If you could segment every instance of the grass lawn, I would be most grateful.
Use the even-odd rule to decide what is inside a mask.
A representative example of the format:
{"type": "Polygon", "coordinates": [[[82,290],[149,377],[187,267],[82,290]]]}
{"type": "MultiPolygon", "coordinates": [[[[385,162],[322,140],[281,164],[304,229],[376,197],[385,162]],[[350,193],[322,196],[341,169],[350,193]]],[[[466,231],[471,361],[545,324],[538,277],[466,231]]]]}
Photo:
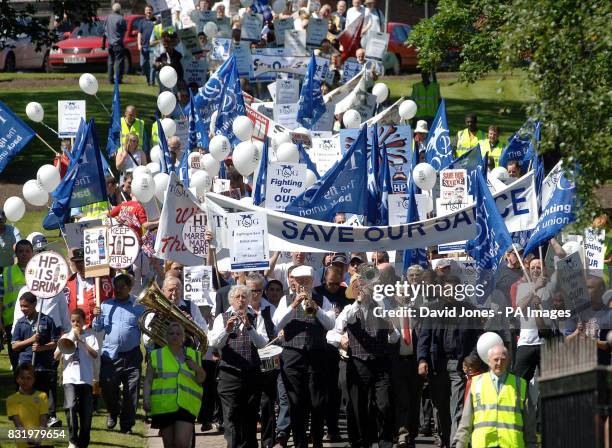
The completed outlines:
{"type": "MultiPolygon", "coordinates": [[[[131,435],[122,434],[116,429],[112,431],[106,429],[106,413],[104,409],[98,413],[94,413],[92,424],[91,439],[90,448],[99,448],[128,447],[139,448],[145,446],[145,435],[146,427],[143,422],[144,416],[140,408],[138,412],[136,425],[133,430],[135,432],[131,435]]],[[[14,428],[13,422],[6,417],[6,397],[15,392],[13,380],[8,357],[6,349],[0,353],[0,428],[14,428]]],[[[63,395],[60,381],[59,391],[60,396],[57,415],[62,421],[63,425],[62,429],[66,430],[67,435],[66,419],[63,410],[63,395]]],[[[2,442],[1,447],[11,447],[15,446],[14,444],[2,442]]],[[[55,446],[68,446],[67,442],[58,443],[55,446]]]]}

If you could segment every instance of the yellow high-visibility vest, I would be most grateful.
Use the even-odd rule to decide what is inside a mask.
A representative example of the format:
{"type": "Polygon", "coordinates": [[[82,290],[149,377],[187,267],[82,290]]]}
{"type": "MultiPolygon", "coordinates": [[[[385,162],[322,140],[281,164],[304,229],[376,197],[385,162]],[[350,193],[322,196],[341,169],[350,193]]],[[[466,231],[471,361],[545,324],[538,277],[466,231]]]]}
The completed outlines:
{"type": "Polygon", "coordinates": [[[430,82],[426,87],[421,81],[413,85],[411,98],[417,103],[417,117],[429,117],[433,118],[437,112],[440,99],[440,90],[437,82],[430,82]]]}
{"type": "Polygon", "coordinates": [[[475,135],[471,135],[468,129],[466,128],[458,132],[457,137],[457,141],[456,156],[457,158],[469,150],[477,145],[479,141],[484,139],[484,135],[482,131],[478,130],[475,135]]]}
{"type": "Polygon", "coordinates": [[[2,316],[4,325],[9,326],[13,324],[14,310],[19,292],[22,287],[26,285],[25,274],[17,264],[5,267],[3,270],[3,284],[4,288],[3,305],[3,312],[2,316]]]}
{"type": "MultiPolygon", "coordinates": [[[[154,377],[151,390],[151,415],[155,415],[176,412],[180,407],[186,410],[196,417],[198,416],[202,402],[203,388],[196,380],[196,373],[188,367],[186,363],[179,364],[167,346],[151,352],[151,365],[154,371],[154,377]]],[[[201,354],[190,348],[186,348],[186,356],[192,359],[196,364],[201,366],[201,354]]]]}
{"type": "Polygon", "coordinates": [[[470,390],[470,397],[474,411],[471,444],[472,448],[498,447],[503,448],[525,448],[523,435],[524,427],[522,412],[524,406],[527,390],[527,384],[525,380],[512,374],[508,374],[499,394],[499,396],[488,371],[473,378],[470,390]]]}
{"type": "Polygon", "coordinates": [[[145,125],[143,120],[136,118],[130,127],[127,122],[123,116],[121,119],[121,142],[123,147],[125,147],[125,139],[128,133],[133,133],[138,135],[139,140],[139,144],[138,148],[142,150],[143,148],[145,132],[145,125]]]}
{"type": "Polygon", "coordinates": [[[483,158],[488,151],[489,158],[494,160],[496,167],[499,166],[499,162],[503,148],[503,146],[499,140],[495,146],[491,147],[488,137],[484,139],[479,141],[479,145],[481,150],[481,154],[483,158]]]}

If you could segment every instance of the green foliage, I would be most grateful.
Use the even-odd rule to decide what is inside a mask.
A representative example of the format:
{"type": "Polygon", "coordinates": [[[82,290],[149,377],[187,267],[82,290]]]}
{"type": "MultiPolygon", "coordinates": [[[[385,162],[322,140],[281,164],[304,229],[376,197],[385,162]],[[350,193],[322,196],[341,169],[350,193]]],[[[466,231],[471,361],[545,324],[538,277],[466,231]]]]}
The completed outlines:
{"type": "Polygon", "coordinates": [[[465,1],[453,0],[440,0],[436,15],[416,25],[409,42],[418,48],[420,64],[424,68],[430,70],[440,67],[449,49],[459,49],[458,65],[461,79],[472,82],[494,69],[510,70],[518,66],[525,68],[535,99],[527,108],[527,116],[543,122],[540,153],[561,157],[568,166],[579,168],[576,180],[580,200],[579,219],[586,224],[600,208],[593,190],[610,180],[611,166],[610,147],[612,143],[611,131],[610,46],[612,38],[609,25],[612,20],[612,3],[604,0],[510,0],[506,1],[478,0],[465,1]]]}

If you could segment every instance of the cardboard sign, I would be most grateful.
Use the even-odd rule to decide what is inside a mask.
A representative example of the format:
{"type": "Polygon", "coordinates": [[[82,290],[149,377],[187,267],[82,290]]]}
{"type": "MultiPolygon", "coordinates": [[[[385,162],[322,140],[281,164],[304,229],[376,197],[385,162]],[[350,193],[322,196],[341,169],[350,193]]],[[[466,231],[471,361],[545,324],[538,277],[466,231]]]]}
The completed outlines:
{"type": "Polygon", "coordinates": [[[389,34],[381,32],[369,32],[368,35],[368,40],[366,46],[366,52],[365,57],[368,59],[377,61],[382,62],[385,56],[389,39],[389,34]]]}
{"type": "Polygon", "coordinates": [[[58,101],[58,134],[60,138],[68,138],[76,136],[81,120],[86,120],[86,100],[71,100],[69,101],[58,101]]]}
{"type": "MultiPolygon", "coordinates": [[[[405,194],[390,194],[388,200],[389,225],[398,225],[407,223],[408,200],[405,194]]],[[[429,198],[426,194],[415,194],[415,198],[417,205],[417,210],[419,215],[419,219],[425,219],[427,213],[429,198]]]]}
{"type": "Polygon", "coordinates": [[[183,241],[188,251],[197,257],[206,258],[208,255],[209,245],[205,238],[206,228],[206,215],[202,213],[195,214],[186,221],[183,227],[182,234],[183,241]]]}
{"type": "Polygon", "coordinates": [[[172,19],[172,13],[171,9],[166,9],[161,11],[160,10],[161,21],[163,30],[167,30],[168,28],[172,28],[173,24],[172,19]]]}
{"type": "Polygon", "coordinates": [[[606,239],[605,234],[605,230],[594,229],[588,227],[585,231],[585,235],[583,241],[587,266],[587,270],[589,270],[590,274],[602,277],[605,266],[604,262],[606,245],[605,244],[606,239]]]}
{"type": "Polygon", "coordinates": [[[249,42],[241,42],[237,44],[233,43],[232,53],[235,57],[239,77],[244,77],[249,76],[250,72],[252,68],[252,64],[251,51],[249,42]]]}
{"type": "Polygon", "coordinates": [[[566,308],[575,310],[577,308],[585,309],[590,304],[590,300],[586,283],[584,266],[581,259],[579,252],[575,252],[556,262],[557,276],[558,274],[559,289],[563,291],[566,300],[565,304],[566,308]]]}
{"type": "Polygon", "coordinates": [[[326,132],[330,133],[332,132],[335,119],[335,107],[333,104],[327,103],[325,113],[317,121],[312,128],[311,134],[314,138],[316,132],[326,132]]]}
{"type": "Polygon", "coordinates": [[[231,271],[240,271],[259,270],[268,269],[270,265],[270,261],[268,245],[268,235],[266,214],[262,212],[242,212],[228,214],[228,231],[231,236],[230,249],[229,247],[231,271]]]}
{"type": "Polygon", "coordinates": [[[46,299],[51,298],[62,292],[68,280],[70,273],[67,263],[61,255],[52,251],[45,251],[38,254],[34,255],[27,265],[25,275],[26,284],[31,293],[40,298],[46,299]]]}
{"type": "Polygon", "coordinates": [[[275,38],[276,38],[276,44],[279,46],[284,46],[285,31],[289,30],[289,31],[294,29],[294,20],[291,18],[287,18],[283,19],[276,19],[273,21],[275,38]]]}
{"type": "Polygon", "coordinates": [[[274,67],[283,67],[282,62],[278,61],[284,61],[285,48],[256,48],[251,50],[251,64],[249,68],[249,81],[254,82],[270,82],[275,81],[277,75],[275,72],[274,67]]]}
{"type": "Polygon", "coordinates": [[[290,104],[274,104],[274,121],[285,127],[289,129],[295,129],[300,126],[297,120],[297,114],[300,106],[296,103],[290,104]]]}
{"type": "Polygon", "coordinates": [[[277,79],[275,83],[275,99],[274,101],[278,104],[293,104],[298,102],[299,98],[299,79],[277,79]]]}
{"type": "Polygon", "coordinates": [[[216,178],[218,179],[214,179],[213,186],[213,192],[216,193],[221,193],[226,192],[230,190],[230,181],[227,179],[220,179],[216,178]]]}
{"type": "Polygon", "coordinates": [[[467,171],[464,169],[448,169],[440,171],[440,201],[443,203],[457,203],[459,204],[467,202],[468,191],[467,186],[467,171]]]}
{"type": "Polygon", "coordinates": [[[135,263],[138,257],[140,251],[140,247],[138,235],[130,227],[124,226],[113,226],[108,229],[108,262],[110,267],[117,269],[127,268],[135,263]]]}
{"type": "Polygon", "coordinates": [[[267,174],[266,185],[266,207],[273,210],[284,211],[287,205],[298,196],[306,189],[306,178],[307,168],[305,164],[297,163],[288,163],[274,162],[269,165],[267,174]]]}
{"type": "Polygon", "coordinates": [[[166,0],[151,0],[149,3],[152,5],[154,14],[156,14],[164,10],[165,10],[169,9],[168,4],[167,6],[166,0]]]}
{"type": "Polygon", "coordinates": [[[307,34],[305,30],[293,30],[285,30],[284,35],[284,40],[285,54],[289,56],[304,56],[309,55],[306,46],[306,38],[307,34]]]}
{"type": "Polygon", "coordinates": [[[187,61],[181,61],[183,67],[184,75],[184,79],[187,84],[194,83],[198,84],[198,86],[202,86],[206,83],[207,79],[208,64],[206,58],[195,59],[197,58],[193,58],[187,61]]]}
{"type": "Polygon", "coordinates": [[[242,16],[241,33],[241,40],[258,42],[261,38],[261,34],[263,26],[263,18],[258,14],[246,13],[242,16]]]}
{"type": "Polygon", "coordinates": [[[329,23],[329,19],[314,18],[312,17],[308,20],[308,24],[306,38],[306,45],[316,48],[320,47],[322,41],[327,38],[328,29],[329,23]]]}
{"type": "Polygon", "coordinates": [[[212,278],[212,266],[190,266],[183,269],[183,296],[185,301],[190,301],[194,303],[198,306],[209,306],[213,307],[215,304],[211,297],[211,293],[213,289],[212,278]]]}
{"type": "Polygon", "coordinates": [[[341,159],[342,155],[339,138],[334,137],[328,138],[313,138],[311,151],[309,153],[310,158],[315,164],[320,175],[322,175],[328,171],[333,165],[341,159]]]}
{"type": "Polygon", "coordinates": [[[185,28],[177,30],[178,36],[186,52],[187,56],[191,55],[196,56],[203,53],[203,50],[198,39],[196,29],[194,25],[193,27],[185,28]]]}
{"type": "Polygon", "coordinates": [[[363,68],[362,64],[358,62],[355,58],[350,58],[345,61],[343,65],[343,69],[341,79],[341,85],[347,82],[354,77],[360,73],[363,68]]]}
{"type": "Polygon", "coordinates": [[[88,228],[97,227],[102,225],[102,220],[98,219],[97,220],[85,221],[73,223],[69,223],[65,224],[64,231],[64,235],[68,248],[71,249],[79,248],[84,249],[84,229],[88,228]]]}
{"type": "Polygon", "coordinates": [[[89,228],[84,230],[84,251],[85,273],[86,278],[106,276],[110,274],[109,263],[109,259],[107,245],[107,228],[102,226],[100,227],[89,228]]]}
{"type": "Polygon", "coordinates": [[[212,50],[210,55],[210,59],[216,61],[222,62],[228,59],[231,52],[232,44],[232,40],[227,38],[214,38],[212,42],[212,50]]]}

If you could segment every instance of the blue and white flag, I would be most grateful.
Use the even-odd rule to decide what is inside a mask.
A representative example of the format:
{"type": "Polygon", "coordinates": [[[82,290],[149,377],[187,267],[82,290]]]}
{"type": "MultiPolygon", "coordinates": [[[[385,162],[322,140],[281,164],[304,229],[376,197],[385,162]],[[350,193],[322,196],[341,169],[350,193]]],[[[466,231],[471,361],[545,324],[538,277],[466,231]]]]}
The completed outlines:
{"type": "Polygon", "coordinates": [[[495,284],[495,277],[500,261],[512,244],[512,238],[501,215],[498,210],[483,174],[480,170],[476,170],[476,179],[474,193],[476,206],[475,211],[477,231],[476,238],[466,243],[466,252],[475,260],[478,277],[478,283],[483,285],[485,292],[482,299],[485,300],[493,289],[495,284]]]}
{"type": "Polygon", "coordinates": [[[308,170],[313,172],[317,181],[321,177],[316,168],[316,165],[312,161],[308,154],[304,148],[302,143],[300,141],[297,145],[299,156],[299,163],[306,164],[308,170]]]}
{"type": "MultiPolygon", "coordinates": [[[[408,249],[404,250],[403,263],[403,272],[406,272],[409,267],[413,265],[419,265],[425,268],[428,268],[427,250],[419,248],[420,249],[408,249]]],[[[417,188],[412,178],[408,186],[407,197],[408,201],[407,214],[407,223],[411,223],[418,222],[422,218],[419,216],[415,193],[417,188]]]]}
{"type": "Polygon", "coordinates": [[[540,122],[535,122],[528,119],[521,127],[509,140],[507,146],[502,151],[500,158],[500,166],[507,167],[508,162],[512,160],[520,161],[521,166],[521,171],[526,173],[529,164],[536,152],[535,148],[540,140],[540,130],[541,126],[540,122]]]}
{"type": "Polygon", "coordinates": [[[559,178],[559,179],[550,199],[542,210],[539,221],[532,234],[525,248],[525,255],[527,255],[552,238],[566,226],[574,222],[576,218],[574,210],[576,198],[576,188],[575,183],[568,179],[565,171],[559,178]]]}
{"type": "Polygon", "coordinates": [[[266,198],[266,192],[267,174],[269,163],[268,157],[269,151],[269,138],[265,137],[264,144],[262,151],[257,178],[255,183],[255,187],[253,195],[253,205],[259,205],[265,202],[266,198]]]}
{"type": "Polygon", "coordinates": [[[195,105],[194,95],[192,94],[190,89],[190,101],[186,108],[188,109],[186,115],[188,116],[189,124],[189,133],[188,142],[189,152],[193,151],[198,147],[204,148],[206,143],[205,136],[208,137],[208,130],[205,126],[199,114],[195,105]]]}
{"type": "Polygon", "coordinates": [[[308,129],[312,128],[326,111],[326,108],[321,89],[321,81],[315,76],[317,69],[316,59],[313,52],[301,90],[298,105],[297,122],[308,129]]]}
{"type": "Polygon", "coordinates": [[[5,169],[8,164],[29,142],[36,134],[33,130],[9,109],[4,103],[0,101],[0,173],[5,169]]]}
{"type": "Polygon", "coordinates": [[[189,150],[185,149],[182,154],[179,164],[178,169],[179,178],[185,187],[189,188],[190,184],[189,173],[189,156],[191,152],[189,150]]]}
{"type": "Polygon", "coordinates": [[[121,148],[121,119],[122,115],[121,110],[119,88],[118,77],[115,78],[110,126],[108,134],[108,138],[106,147],[107,153],[110,157],[114,156],[118,149],[121,148]]]}
{"type": "Polygon", "coordinates": [[[169,174],[174,171],[174,167],[172,161],[164,131],[160,121],[157,118],[157,129],[159,140],[159,144],[162,154],[160,161],[160,172],[164,173],[169,174]]]}
{"type": "Polygon", "coordinates": [[[235,119],[239,116],[246,116],[246,111],[240,83],[235,56],[231,55],[229,59],[230,63],[227,69],[227,73],[220,97],[217,104],[218,108],[218,112],[215,125],[215,134],[221,134],[226,136],[230,141],[233,147],[241,141],[233,134],[232,126],[235,119]]]}
{"type": "Polygon", "coordinates": [[[437,112],[432,124],[426,143],[426,161],[433,166],[436,171],[437,171],[453,162],[453,152],[451,144],[450,134],[446,115],[445,100],[441,99],[437,112]]]}
{"type": "Polygon", "coordinates": [[[371,144],[369,148],[367,179],[367,188],[368,194],[366,220],[370,225],[375,225],[379,219],[378,213],[379,209],[379,204],[380,192],[379,187],[380,167],[378,135],[378,126],[374,123],[374,129],[372,136],[371,144]]]}
{"type": "Polygon", "coordinates": [[[380,193],[380,197],[378,211],[378,220],[377,225],[382,226],[389,225],[389,210],[388,201],[389,195],[393,194],[393,186],[391,178],[388,156],[386,145],[383,141],[381,152],[381,169],[379,179],[380,184],[378,188],[380,193]]]}
{"type": "Polygon", "coordinates": [[[332,168],[313,185],[289,204],[286,208],[285,212],[293,215],[323,221],[331,222],[335,214],[339,212],[346,212],[365,216],[367,201],[367,126],[364,125],[361,129],[358,137],[340,161],[336,162],[332,168]]]}

